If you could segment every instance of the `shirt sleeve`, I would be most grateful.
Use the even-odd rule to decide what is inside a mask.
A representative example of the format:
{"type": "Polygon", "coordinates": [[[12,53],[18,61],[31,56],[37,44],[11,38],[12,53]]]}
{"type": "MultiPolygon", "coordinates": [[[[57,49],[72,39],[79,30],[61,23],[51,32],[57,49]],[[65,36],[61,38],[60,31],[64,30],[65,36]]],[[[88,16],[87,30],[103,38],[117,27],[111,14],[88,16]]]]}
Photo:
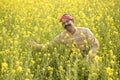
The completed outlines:
{"type": "Polygon", "coordinates": [[[48,43],[44,44],[40,44],[36,43],[36,50],[38,51],[42,48],[46,48],[46,49],[51,46],[55,46],[56,45],[62,43],[62,34],[57,35],[52,41],[49,42],[51,43],[46,44],[48,43]]]}
{"type": "Polygon", "coordinates": [[[61,34],[58,35],[49,43],[54,46],[61,43],[62,42],[61,39],[61,34]]]}
{"type": "Polygon", "coordinates": [[[36,43],[35,46],[36,44],[35,50],[38,51],[43,48],[47,48],[46,49],[51,46],[54,46],[60,43],[61,43],[61,38],[60,40],[61,35],[56,36],[52,41],[49,42],[51,43],[46,44],[48,43],[44,44],[40,44],[36,43]]]}
{"type": "Polygon", "coordinates": [[[88,36],[87,37],[90,50],[89,53],[89,54],[93,53],[91,54],[96,55],[96,53],[99,48],[99,43],[95,36],[93,34],[90,30],[91,29],[87,28],[87,34],[88,36]]]}

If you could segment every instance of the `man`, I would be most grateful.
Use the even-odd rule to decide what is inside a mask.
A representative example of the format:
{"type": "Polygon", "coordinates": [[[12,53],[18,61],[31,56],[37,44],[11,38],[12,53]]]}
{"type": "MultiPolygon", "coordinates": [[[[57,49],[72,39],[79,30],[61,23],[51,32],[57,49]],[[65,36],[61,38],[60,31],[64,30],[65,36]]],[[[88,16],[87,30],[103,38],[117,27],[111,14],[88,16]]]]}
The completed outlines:
{"type": "Polygon", "coordinates": [[[62,43],[66,45],[69,45],[70,48],[70,45],[74,43],[74,46],[75,44],[76,48],[79,48],[83,56],[87,61],[88,59],[91,55],[94,56],[95,56],[97,51],[99,47],[99,45],[98,41],[90,30],[90,29],[82,27],[75,27],[74,24],[74,20],[72,16],[68,14],[64,14],[60,19],[60,21],[62,24],[62,25],[65,30],[66,31],[64,31],[60,34],[54,38],[55,39],[51,41],[50,44],[39,44],[34,41],[31,41],[30,43],[31,47],[37,50],[38,50],[43,46],[47,47],[51,44],[52,45],[60,44],[62,43]]]}

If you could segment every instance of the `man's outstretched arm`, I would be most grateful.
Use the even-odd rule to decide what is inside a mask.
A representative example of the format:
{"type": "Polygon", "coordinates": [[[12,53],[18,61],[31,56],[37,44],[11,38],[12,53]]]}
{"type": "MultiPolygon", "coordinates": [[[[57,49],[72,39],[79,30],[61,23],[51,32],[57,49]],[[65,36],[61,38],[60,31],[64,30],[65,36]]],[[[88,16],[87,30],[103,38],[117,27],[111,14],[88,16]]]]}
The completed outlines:
{"type": "Polygon", "coordinates": [[[51,46],[54,46],[61,43],[61,35],[56,36],[52,41],[51,40],[49,44],[45,43],[47,44],[40,44],[36,42],[33,40],[30,41],[29,44],[34,50],[38,51],[43,47],[47,48],[46,49],[51,46]]]}

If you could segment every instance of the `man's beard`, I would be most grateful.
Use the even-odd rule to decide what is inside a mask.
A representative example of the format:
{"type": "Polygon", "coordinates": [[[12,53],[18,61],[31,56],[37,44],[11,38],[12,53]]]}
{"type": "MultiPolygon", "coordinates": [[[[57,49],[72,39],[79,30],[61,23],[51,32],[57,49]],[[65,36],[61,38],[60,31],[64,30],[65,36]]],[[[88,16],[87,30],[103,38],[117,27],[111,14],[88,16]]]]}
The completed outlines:
{"type": "Polygon", "coordinates": [[[64,28],[67,29],[71,28],[71,24],[68,24],[67,26],[66,24],[64,28]]]}

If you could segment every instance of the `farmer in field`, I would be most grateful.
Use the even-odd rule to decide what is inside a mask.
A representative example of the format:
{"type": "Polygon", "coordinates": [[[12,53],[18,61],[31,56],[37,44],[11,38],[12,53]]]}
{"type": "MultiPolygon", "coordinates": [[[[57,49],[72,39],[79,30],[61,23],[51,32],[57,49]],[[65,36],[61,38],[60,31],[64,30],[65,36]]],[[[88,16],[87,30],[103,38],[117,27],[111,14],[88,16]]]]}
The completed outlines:
{"type": "Polygon", "coordinates": [[[98,41],[90,30],[90,29],[82,27],[75,27],[74,22],[74,20],[72,16],[68,14],[64,14],[60,19],[60,21],[62,24],[62,25],[65,30],[66,31],[64,31],[54,38],[55,39],[51,41],[50,44],[39,44],[34,41],[32,41],[30,42],[30,46],[35,49],[38,50],[43,46],[48,47],[51,45],[53,45],[62,44],[60,43],[67,45],[72,45],[73,42],[77,49],[78,48],[79,48],[82,54],[85,59],[85,60],[89,60],[87,59],[91,56],[89,55],[95,56],[97,51],[99,47],[99,45],[98,41]]]}

